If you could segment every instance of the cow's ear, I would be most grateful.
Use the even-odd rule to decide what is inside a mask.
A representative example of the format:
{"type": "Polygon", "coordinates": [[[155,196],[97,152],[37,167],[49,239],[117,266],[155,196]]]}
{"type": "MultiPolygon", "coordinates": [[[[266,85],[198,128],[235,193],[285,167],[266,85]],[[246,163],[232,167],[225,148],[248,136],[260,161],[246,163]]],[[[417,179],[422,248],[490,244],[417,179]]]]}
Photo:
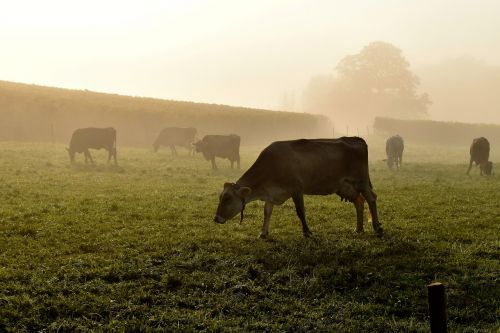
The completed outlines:
{"type": "Polygon", "coordinates": [[[252,192],[251,188],[247,187],[240,187],[236,192],[239,197],[244,198],[250,195],[251,191],[252,192]]]}
{"type": "Polygon", "coordinates": [[[224,184],[224,188],[227,188],[232,186],[234,184],[232,183],[227,182],[225,183],[224,184]]]}

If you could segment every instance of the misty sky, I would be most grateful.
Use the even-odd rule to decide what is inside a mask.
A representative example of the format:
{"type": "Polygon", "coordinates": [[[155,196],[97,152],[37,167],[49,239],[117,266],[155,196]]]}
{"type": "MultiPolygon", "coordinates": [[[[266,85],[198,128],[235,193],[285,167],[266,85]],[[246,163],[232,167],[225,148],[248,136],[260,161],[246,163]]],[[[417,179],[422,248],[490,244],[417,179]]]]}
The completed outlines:
{"type": "Polygon", "coordinates": [[[446,58],[469,55],[493,65],[500,65],[500,0],[401,1],[376,0],[370,1],[291,1],[266,0],[260,1],[200,1],[190,0],[168,1],[95,1],[15,0],[0,4],[0,80],[4,80],[141,96],[279,109],[284,92],[295,93],[299,99],[302,90],[312,76],[330,72],[341,58],[348,54],[356,53],[369,42],[380,40],[392,43],[402,49],[413,68],[437,63],[446,58]]]}

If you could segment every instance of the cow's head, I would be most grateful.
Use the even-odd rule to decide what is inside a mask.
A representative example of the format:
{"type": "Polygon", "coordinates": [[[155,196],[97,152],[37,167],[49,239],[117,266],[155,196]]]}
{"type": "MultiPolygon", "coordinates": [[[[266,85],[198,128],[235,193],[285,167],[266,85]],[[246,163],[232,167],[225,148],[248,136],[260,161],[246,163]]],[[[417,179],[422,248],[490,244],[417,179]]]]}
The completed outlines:
{"type": "Polygon", "coordinates": [[[492,170],[493,164],[491,161],[486,161],[481,167],[483,171],[486,175],[490,175],[492,174],[492,170]]]}
{"type": "Polygon", "coordinates": [[[206,144],[207,143],[200,140],[197,141],[191,144],[194,146],[195,150],[197,153],[206,151],[205,150],[206,144]]]}
{"type": "Polygon", "coordinates": [[[68,148],[65,149],[69,152],[68,153],[70,158],[71,163],[74,163],[75,161],[75,153],[76,153],[74,149],[68,148]]]}
{"type": "Polygon", "coordinates": [[[384,161],[386,161],[389,168],[389,169],[393,170],[392,169],[394,165],[394,158],[391,156],[390,156],[384,161]]]}
{"type": "Polygon", "coordinates": [[[252,191],[249,187],[245,187],[232,183],[225,183],[224,188],[222,192],[219,197],[219,204],[214,218],[214,222],[222,224],[235,216],[239,213],[243,211],[245,205],[245,201],[251,193],[252,191]]]}

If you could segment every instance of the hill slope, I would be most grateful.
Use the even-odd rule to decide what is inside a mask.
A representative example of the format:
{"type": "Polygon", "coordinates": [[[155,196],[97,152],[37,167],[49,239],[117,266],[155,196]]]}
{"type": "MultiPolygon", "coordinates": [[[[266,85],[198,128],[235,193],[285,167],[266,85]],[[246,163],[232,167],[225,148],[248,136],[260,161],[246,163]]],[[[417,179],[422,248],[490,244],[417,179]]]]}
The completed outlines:
{"type": "Polygon", "coordinates": [[[86,91],[55,88],[0,81],[0,140],[68,142],[73,129],[90,126],[101,127],[114,126],[118,131],[119,144],[138,146],[149,146],[162,128],[168,126],[192,126],[197,128],[200,136],[213,133],[222,134],[236,133],[242,136],[242,144],[265,144],[272,140],[313,136],[328,133],[327,127],[328,121],[325,117],[301,113],[279,112],[221,105],[165,100],[149,98],[125,96],[86,91]]]}

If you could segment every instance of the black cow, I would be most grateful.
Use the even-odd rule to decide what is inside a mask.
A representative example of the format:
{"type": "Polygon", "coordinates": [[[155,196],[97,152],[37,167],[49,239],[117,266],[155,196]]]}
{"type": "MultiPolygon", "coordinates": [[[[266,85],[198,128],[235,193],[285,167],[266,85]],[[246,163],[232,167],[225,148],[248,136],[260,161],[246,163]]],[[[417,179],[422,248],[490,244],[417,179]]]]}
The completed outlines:
{"type": "Polygon", "coordinates": [[[387,162],[389,169],[392,169],[395,164],[397,169],[401,168],[402,163],[404,147],[404,142],[401,136],[396,135],[389,138],[386,142],[386,146],[387,162]]]}
{"type": "Polygon", "coordinates": [[[261,200],[265,202],[264,209],[264,222],[260,237],[265,238],[268,234],[269,224],[273,206],[282,204],[291,197],[294,202],[297,214],[302,223],[303,234],[307,237],[311,235],[306,220],[303,195],[327,195],[335,193],[343,200],[352,202],[356,208],[357,216],[357,232],[363,232],[363,219],[364,201],[367,200],[372,219],[372,225],[375,232],[380,236],[384,233],[378,219],[376,203],[376,195],[372,190],[368,166],[368,148],[366,143],[362,138],[354,137],[343,137],[338,139],[305,139],[274,142],[262,151],[255,162],[236,183],[226,183],[219,199],[219,203],[214,221],[218,223],[223,223],[240,213],[243,220],[243,212],[245,205],[254,200],[261,200]]]}
{"type": "Polygon", "coordinates": [[[116,141],[116,129],[109,127],[111,128],[84,128],[75,130],[72,135],[69,147],[67,149],[71,162],[75,163],[75,153],[83,153],[85,157],[85,164],[90,160],[90,163],[95,164],[88,149],[99,149],[103,148],[107,150],[109,154],[108,157],[108,163],[113,156],[115,164],[117,164],[116,141]]]}
{"type": "Polygon", "coordinates": [[[198,141],[194,144],[196,152],[202,152],[206,160],[210,160],[212,165],[212,169],[217,169],[215,162],[215,157],[226,158],[231,162],[231,168],[233,168],[234,163],[236,160],[238,169],[240,168],[240,157],[239,153],[240,145],[240,136],[232,134],[230,135],[208,135],[204,136],[202,140],[198,141]]]}
{"type": "Polygon", "coordinates": [[[188,151],[194,155],[193,143],[197,134],[197,130],[193,128],[166,127],[159,134],[153,145],[155,153],[156,153],[161,145],[170,147],[173,155],[177,155],[177,152],[175,146],[185,147],[188,151]]]}
{"type": "Polygon", "coordinates": [[[483,171],[487,175],[491,175],[492,170],[492,166],[493,166],[491,161],[489,161],[490,145],[487,139],[483,137],[478,138],[474,138],[470,148],[470,160],[469,167],[466,173],[468,175],[472,167],[473,161],[475,164],[480,166],[480,174],[483,175],[483,171]]]}

